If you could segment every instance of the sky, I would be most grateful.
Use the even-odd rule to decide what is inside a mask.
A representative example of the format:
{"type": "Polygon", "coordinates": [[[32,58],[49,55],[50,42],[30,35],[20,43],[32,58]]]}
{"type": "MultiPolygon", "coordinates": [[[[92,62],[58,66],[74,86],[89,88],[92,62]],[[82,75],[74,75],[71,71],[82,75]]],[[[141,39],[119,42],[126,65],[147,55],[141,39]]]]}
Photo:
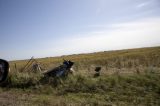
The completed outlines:
{"type": "Polygon", "coordinates": [[[65,55],[84,53],[96,52],[101,51],[116,50],[132,48],[149,47],[156,46],[160,46],[160,0],[0,0],[0,58],[8,60],[13,60],[28,59],[33,56],[36,58],[51,57],[65,55]]]}

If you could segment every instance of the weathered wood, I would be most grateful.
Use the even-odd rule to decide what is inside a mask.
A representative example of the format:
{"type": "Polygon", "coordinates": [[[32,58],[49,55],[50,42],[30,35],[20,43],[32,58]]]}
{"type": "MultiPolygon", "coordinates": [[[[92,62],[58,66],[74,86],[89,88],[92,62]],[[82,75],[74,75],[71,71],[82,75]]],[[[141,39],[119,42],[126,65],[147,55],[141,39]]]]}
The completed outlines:
{"type": "Polygon", "coordinates": [[[27,66],[28,68],[28,63],[29,65],[33,58],[32,56],[31,58],[27,63],[21,70],[22,71],[24,71],[27,66]]]}

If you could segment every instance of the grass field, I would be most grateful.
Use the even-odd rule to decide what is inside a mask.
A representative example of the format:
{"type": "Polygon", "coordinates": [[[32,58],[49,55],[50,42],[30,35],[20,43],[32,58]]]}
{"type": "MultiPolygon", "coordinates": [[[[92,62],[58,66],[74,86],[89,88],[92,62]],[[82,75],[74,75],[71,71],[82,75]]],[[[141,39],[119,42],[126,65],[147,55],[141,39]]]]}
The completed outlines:
{"type": "Polygon", "coordinates": [[[45,105],[54,106],[95,106],[99,105],[110,106],[160,106],[160,47],[152,47],[150,48],[145,48],[125,50],[112,51],[108,51],[86,54],[78,54],[66,56],[56,57],[50,57],[38,59],[36,60],[41,63],[41,64],[44,69],[49,69],[57,66],[65,59],[71,60],[75,62],[74,69],[75,71],[74,75],[71,75],[67,78],[45,78],[39,73],[28,72],[28,71],[23,72],[19,71],[24,67],[28,60],[10,61],[10,65],[11,71],[10,75],[7,81],[0,88],[0,104],[4,106],[13,106],[11,105],[19,106],[47,106],[45,105]],[[94,69],[98,66],[102,67],[101,77],[94,78],[94,69]],[[15,69],[15,63],[17,67],[15,69]]]}

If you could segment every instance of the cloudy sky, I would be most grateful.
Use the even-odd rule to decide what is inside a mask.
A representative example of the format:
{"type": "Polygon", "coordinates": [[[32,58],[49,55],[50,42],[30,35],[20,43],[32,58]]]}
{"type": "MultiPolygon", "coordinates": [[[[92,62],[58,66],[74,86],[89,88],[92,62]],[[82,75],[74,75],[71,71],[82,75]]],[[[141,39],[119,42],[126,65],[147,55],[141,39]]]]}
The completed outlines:
{"type": "Polygon", "coordinates": [[[0,58],[9,60],[26,59],[32,56],[37,57],[43,57],[58,56],[70,54],[83,53],[102,51],[144,47],[160,46],[160,0],[0,0],[0,58]]]}

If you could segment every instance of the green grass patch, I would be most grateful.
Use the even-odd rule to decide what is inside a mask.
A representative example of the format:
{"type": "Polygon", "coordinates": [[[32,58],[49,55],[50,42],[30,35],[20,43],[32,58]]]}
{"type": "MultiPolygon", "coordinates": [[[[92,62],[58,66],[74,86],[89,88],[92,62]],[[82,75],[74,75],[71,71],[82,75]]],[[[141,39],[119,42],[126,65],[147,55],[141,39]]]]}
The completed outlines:
{"type": "Polygon", "coordinates": [[[22,73],[15,76],[10,76],[10,82],[8,82],[8,86],[0,88],[0,92],[7,92],[7,91],[16,93],[21,94],[30,94],[35,95],[30,98],[31,99],[26,99],[29,101],[33,104],[37,104],[52,105],[55,103],[58,105],[92,105],[121,105],[119,106],[126,105],[140,105],[145,106],[147,105],[152,106],[156,106],[160,105],[160,75],[156,74],[143,74],[121,75],[115,75],[101,76],[97,78],[89,77],[81,75],[70,76],[67,78],[51,78],[43,79],[43,76],[38,76],[34,74],[32,75],[35,77],[29,76],[28,75],[28,74],[21,75],[22,73]]]}

